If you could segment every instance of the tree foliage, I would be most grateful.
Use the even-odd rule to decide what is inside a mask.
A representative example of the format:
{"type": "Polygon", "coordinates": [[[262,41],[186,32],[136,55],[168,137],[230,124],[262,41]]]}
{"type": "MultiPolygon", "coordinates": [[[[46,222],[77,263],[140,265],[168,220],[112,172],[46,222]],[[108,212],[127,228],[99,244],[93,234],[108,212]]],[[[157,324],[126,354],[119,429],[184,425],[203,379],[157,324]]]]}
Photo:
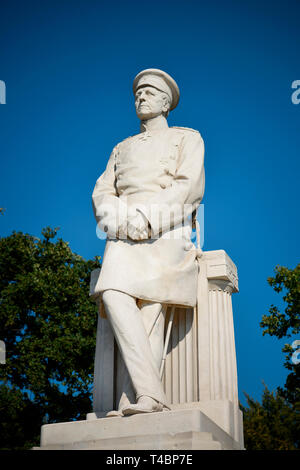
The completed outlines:
{"type": "Polygon", "coordinates": [[[247,393],[246,395],[248,407],[240,406],[243,412],[245,447],[248,450],[298,450],[300,442],[299,425],[299,420],[295,409],[285,399],[282,395],[279,390],[271,393],[265,385],[261,403],[252,399],[247,393]]]}
{"type": "MultiPolygon", "coordinates": [[[[286,353],[284,365],[290,372],[287,377],[284,387],[278,387],[275,392],[271,392],[265,387],[261,403],[255,401],[246,394],[248,408],[243,406],[245,445],[248,450],[295,450],[300,448],[300,381],[299,364],[291,361],[293,350],[291,343],[286,343],[282,351],[286,353]]],[[[283,293],[283,297],[286,307],[282,313],[276,306],[271,305],[268,315],[263,315],[260,325],[263,329],[263,335],[269,334],[280,339],[285,337],[289,338],[293,335],[297,335],[300,330],[300,263],[294,270],[279,266],[275,267],[275,276],[268,278],[269,285],[278,293],[283,293]]]]}
{"type": "Polygon", "coordinates": [[[89,298],[89,283],[91,271],[99,266],[99,258],[87,261],[80,256],[72,252],[67,242],[57,238],[57,229],[43,229],[41,239],[21,232],[13,232],[10,236],[0,239],[0,339],[6,343],[6,363],[0,365],[0,406],[1,416],[0,431],[2,448],[26,448],[38,443],[41,423],[83,418],[91,408],[91,389],[94,357],[97,315],[95,303],[89,298]]]}
{"type": "Polygon", "coordinates": [[[280,312],[276,306],[272,305],[269,310],[269,315],[263,315],[260,326],[265,329],[263,335],[268,334],[271,336],[276,336],[277,338],[290,337],[295,334],[299,333],[300,327],[300,264],[298,264],[295,269],[289,269],[285,267],[277,266],[275,269],[275,276],[267,278],[269,284],[277,293],[284,292],[283,300],[287,305],[284,312],[280,312]]]}
{"type": "MultiPolygon", "coordinates": [[[[276,306],[272,305],[269,310],[269,315],[263,315],[260,326],[264,328],[263,335],[268,334],[271,336],[275,336],[279,339],[284,337],[291,338],[291,336],[299,334],[300,330],[300,264],[298,264],[295,269],[289,269],[285,267],[277,266],[275,269],[275,276],[268,278],[268,282],[275,291],[279,293],[283,293],[283,300],[286,304],[285,312],[280,312],[276,306]]],[[[282,350],[285,355],[284,367],[290,371],[287,377],[284,388],[279,388],[281,395],[293,406],[297,406],[299,411],[300,403],[300,375],[299,364],[294,363],[291,359],[294,351],[292,347],[291,343],[286,343],[282,350]]]]}

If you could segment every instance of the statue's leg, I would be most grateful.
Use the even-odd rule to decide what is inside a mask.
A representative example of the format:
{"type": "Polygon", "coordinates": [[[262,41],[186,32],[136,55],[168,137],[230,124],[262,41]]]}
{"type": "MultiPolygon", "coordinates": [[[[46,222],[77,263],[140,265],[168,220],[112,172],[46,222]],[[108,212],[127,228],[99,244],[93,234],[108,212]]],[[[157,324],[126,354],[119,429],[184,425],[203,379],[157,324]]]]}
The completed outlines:
{"type": "Polygon", "coordinates": [[[135,402],[135,393],[128,371],[122,356],[118,348],[117,355],[117,370],[116,385],[116,389],[117,408],[120,412],[123,407],[135,402]]]}
{"type": "MultiPolygon", "coordinates": [[[[139,300],[138,306],[140,310],[145,328],[150,341],[151,348],[158,370],[160,370],[163,352],[163,344],[165,312],[161,304],[153,302],[139,300]]],[[[120,411],[126,406],[135,402],[135,394],[130,377],[120,351],[118,349],[117,356],[117,409],[120,411]]]]}
{"type": "Polygon", "coordinates": [[[164,343],[164,334],[165,314],[165,310],[162,304],[148,301],[142,301],[140,307],[141,313],[143,320],[145,328],[149,337],[150,344],[157,368],[159,372],[162,360],[164,343]]]}
{"type": "Polygon", "coordinates": [[[164,405],[168,406],[160,377],[158,368],[152,352],[150,343],[140,310],[137,306],[135,298],[121,292],[112,290],[103,291],[103,302],[105,307],[106,313],[111,325],[120,351],[125,363],[135,391],[137,400],[143,396],[149,397],[164,405]]]}

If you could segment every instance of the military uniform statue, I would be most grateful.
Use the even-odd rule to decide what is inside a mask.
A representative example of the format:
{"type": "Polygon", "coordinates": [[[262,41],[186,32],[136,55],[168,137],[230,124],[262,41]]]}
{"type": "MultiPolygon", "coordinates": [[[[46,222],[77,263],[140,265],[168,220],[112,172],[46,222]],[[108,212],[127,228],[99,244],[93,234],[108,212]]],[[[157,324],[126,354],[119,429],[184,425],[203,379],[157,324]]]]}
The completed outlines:
{"type": "Polygon", "coordinates": [[[197,299],[197,277],[198,271],[195,248],[191,240],[192,218],[202,199],[204,191],[204,144],[199,132],[191,129],[176,127],[168,128],[167,117],[169,112],[177,106],[179,99],[179,89],[173,78],[161,70],[148,69],[139,73],[134,80],[133,87],[137,115],[141,122],[140,133],[121,142],[113,149],[105,171],[96,182],[92,197],[95,216],[100,227],[108,234],[101,271],[95,290],[101,296],[106,315],[111,325],[119,350],[124,361],[123,392],[118,409],[107,414],[119,416],[165,410],[169,408],[159,374],[163,348],[165,307],[169,304],[184,307],[195,307],[197,299]]]}

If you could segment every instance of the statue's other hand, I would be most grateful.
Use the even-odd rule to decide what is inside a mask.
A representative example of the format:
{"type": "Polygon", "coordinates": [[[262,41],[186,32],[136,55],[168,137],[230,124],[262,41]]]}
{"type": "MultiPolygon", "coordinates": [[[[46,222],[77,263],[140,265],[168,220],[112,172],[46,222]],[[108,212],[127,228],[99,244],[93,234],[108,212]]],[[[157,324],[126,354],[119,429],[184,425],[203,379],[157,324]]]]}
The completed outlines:
{"type": "Polygon", "coordinates": [[[128,216],[127,227],[127,232],[129,237],[133,240],[140,240],[147,239],[148,237],[148,223],[147,221],[141,213],[137,213],[136,215],[129,217],[128,216]]]}

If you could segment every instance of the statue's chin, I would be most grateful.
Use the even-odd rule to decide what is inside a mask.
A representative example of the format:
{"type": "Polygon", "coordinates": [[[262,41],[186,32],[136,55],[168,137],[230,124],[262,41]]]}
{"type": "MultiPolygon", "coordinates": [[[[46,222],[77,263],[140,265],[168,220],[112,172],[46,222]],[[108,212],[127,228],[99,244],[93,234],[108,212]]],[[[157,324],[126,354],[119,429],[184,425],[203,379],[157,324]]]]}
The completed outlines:
{"type": "Polygon", "coordinates": [[[151,119],[153,116],[154,115],[150,112],[146,112],[138,111],[137,114],[138,117],[141,121],[145,121],[151,119]]]}

